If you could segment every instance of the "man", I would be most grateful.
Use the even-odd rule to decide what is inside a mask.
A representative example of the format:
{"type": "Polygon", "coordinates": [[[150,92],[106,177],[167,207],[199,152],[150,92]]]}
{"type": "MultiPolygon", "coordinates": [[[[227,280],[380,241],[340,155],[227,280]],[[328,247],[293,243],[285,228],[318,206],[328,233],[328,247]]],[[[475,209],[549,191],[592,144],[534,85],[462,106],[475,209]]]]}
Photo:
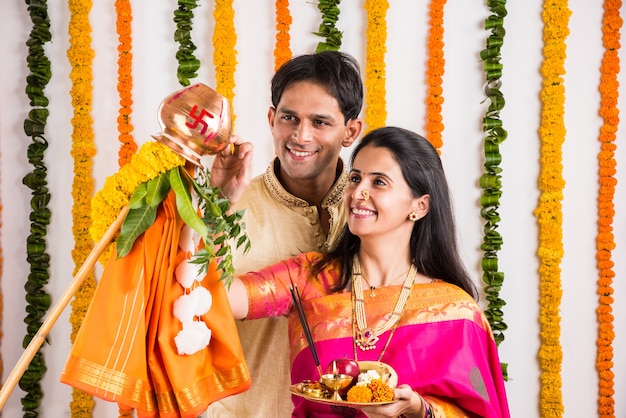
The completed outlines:
{"type": "MultiPolygon", "coordinates": [[[[339,235],[345,222],[342,198],[348,179],[340,153],[343,147],[349,147],[362,132],[362,122],[359,118],[363,101],[363,86],[358,63],[350,56],[340,52],[326,51],[321,53],[298,56],[287,62],[275,73],[271,83],[272,104],[267,114],[274,142],[276,157],[263,174],[252,179],[248,188],[236,204],[237,208],[246,208],[244,219],[253,248],[245,255],[235,253],[234,266],[239,274],[254,270],[306,251],[329,251],[339,235]]],[[[252,378],[252,388],[246,392],[224,399],[210,406],[207,417],[268,418],[290,417],[293,407],[288,389],[290,384],[290,365],[286,318],[271,318],[238,323],[238,329],[245,356],[252,378]]]]}

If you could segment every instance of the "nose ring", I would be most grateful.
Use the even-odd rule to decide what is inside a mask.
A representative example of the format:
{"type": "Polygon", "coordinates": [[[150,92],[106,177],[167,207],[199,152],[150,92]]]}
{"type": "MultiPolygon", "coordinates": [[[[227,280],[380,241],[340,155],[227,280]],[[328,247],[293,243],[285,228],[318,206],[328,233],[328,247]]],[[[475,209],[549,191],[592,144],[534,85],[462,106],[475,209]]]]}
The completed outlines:
{"type": "Polygon", "coordinates": [[[363,200],[364,201],[365,201],[369,200],[370,194],[368,189],[364,189],[362,190],[361,191],[361,196],[363,200]]]}

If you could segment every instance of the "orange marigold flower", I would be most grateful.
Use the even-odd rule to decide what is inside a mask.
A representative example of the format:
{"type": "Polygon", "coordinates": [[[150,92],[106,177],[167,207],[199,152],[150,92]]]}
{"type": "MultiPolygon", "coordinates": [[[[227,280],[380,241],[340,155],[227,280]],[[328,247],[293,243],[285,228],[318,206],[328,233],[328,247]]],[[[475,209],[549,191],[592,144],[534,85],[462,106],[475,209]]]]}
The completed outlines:
{"type": "Polygon", "coordinates": [[[347,394],[347,401],[350,402],[360,403],[371,402],[373,397],[372,390],[368,386],[364,385],[356,385],[349,390],[347,394]]]}

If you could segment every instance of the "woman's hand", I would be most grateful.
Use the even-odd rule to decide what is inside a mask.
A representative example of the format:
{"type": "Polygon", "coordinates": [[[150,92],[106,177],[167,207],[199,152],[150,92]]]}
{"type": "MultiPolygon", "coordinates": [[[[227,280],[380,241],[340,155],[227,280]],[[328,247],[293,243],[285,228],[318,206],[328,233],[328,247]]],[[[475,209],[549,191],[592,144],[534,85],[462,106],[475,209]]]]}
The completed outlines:
{"type": "Polygon", "coordinates": [[[373,418],[396,418],[402,415],[407,418],[422,418],[424,413],[422,399],[417,393],[413,391],[409,385],[403,384],[394,389],[394,396],[398,401],[385,405],[377,406],[366,406],[360,407],[361,411],[368,417],[373,418]]]}
{"type": "Polygon", "coordinates": [[[249,185],[252,171],[252,163],[253,145],[249,142],[245,142],[240,138],[233,135],[230,139],[230,145],[216,155],[211,168],[211,186],[219,187],[226,198],[230,201],[231,205],[235,204],[249,185]]]}

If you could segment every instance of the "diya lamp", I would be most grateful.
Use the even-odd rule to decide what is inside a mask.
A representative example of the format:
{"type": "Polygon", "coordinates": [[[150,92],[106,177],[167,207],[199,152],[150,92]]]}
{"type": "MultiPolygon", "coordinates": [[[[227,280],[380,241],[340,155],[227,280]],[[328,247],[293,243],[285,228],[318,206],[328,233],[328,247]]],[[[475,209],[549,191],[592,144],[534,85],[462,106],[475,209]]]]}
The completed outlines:
{"type": "Polygon", "coordinates": [[[208,155],[215,155],[228,146],[231,132],[231,119],[229,101],[211,88],[201,83],[197,83],[186,87],[171,94],[162,101],[158,110],[158,119],[162,132],[151,136],[156,140],[168,146],[175,152],[197,166],[202,167],[201,158],[208,155]]]}
{"type": "Polygon", "coordinates": [[[337,369],[336,362],[332,362],[332,369],[329,373],[323,374],[320,378],[321,383],[330,390],[332,391],[331,400],[339,401],[343,400],[341,396],[339,391],[347,387],[351,384],[353,380],[353,376],[346,374],[339,373],[337,369]]]}

